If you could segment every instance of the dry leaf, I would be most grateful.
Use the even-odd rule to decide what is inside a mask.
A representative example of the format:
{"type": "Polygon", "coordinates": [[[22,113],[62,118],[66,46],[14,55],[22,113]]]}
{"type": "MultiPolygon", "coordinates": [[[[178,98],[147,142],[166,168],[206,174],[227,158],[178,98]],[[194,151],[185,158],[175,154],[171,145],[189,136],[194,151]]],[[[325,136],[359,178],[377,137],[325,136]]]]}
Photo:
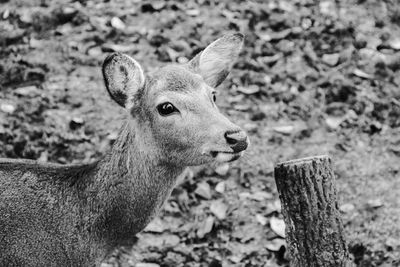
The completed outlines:
{"type": "Polygon", "coordinates": [[[266,225],[268,221],[267,218],[260,214],[256,214],[256,219],[260,224],[264,226],[266,225]]]}
{"type": "Polygon", "coordinates": [[[223,176],[227,175],[227,174],[229,170],[229,164],[227,163],[220,165],[217,167],[216,167],[215,171],[218,175],[223,176]]]}
{"type": "Polygon", "coordinates": [[[277,126],[273,128],[274,131],[282,134],[288,135],[292,133],[294,131],[295,127],[292,125],[288,125],[284,126],[277,126]]]}
{"type": "Polygon", "coordinates": [[[143,232],[147,232],[160,233],[164,232],[165,228],[164,225],[165,225],[163,221],[158,217],[157,217],[151,221],[146,227],[143,231],[143,232]]]}
{"type": "Polygon", "coordinates": [[[272,217],[270,220],[270,226],[273,232],[280,236],[284,238],[285,236],[285,224],[283,220],[275,217],[272,217]]]}
{"type": "Polygon", "coordinates": [[[354,69],[353,73],[356,77],[357,76],[361,78],[368,79],[373,79],[373,76],[369,74],[368,74],[363,71],[359,69],[354,69]]]}
{"type": "Polygon", "coordinates": [[[345,213],[349,213],[353,211],[355,208],[355,206],[354,205],[350,203],[346,203],[346,204],[341,205],[339,209],[341,211],[345,213]]]}
{"type": "Polygon", "coordinates": [[[267,242],[269,243],[266,244],[266,248],[271,251],[277,252],[278,251],[282,248],[280,247],[286,247],[286,243],[285,239],[277,238],[274,239],[267,242]]]}
{"type": "Polygon", "coordinates": [[[220,182],[216,185],[215,190],[220,193],[224,193],[225,192],[225,188],[226,186],[225,182],[220,182]]]}
{"type": "Polygon", "coordinates": [[[197,231],[197,236],[200,238],[202,238],[212,230],[214,223],[214,217],[210,216],[209,216],[201,223],[197,231]]]}
{"type": "Polygon", "coordinates": [[[211,199],[211,192],[210,185],[206,182],[202,182],[198,184],[196,190],[193,192],[199,196],[205,199],[211,199]]]}
{"type": "Polygon", "coordinates": [[[210,206],[210,210],[218,219],[222,220],[226,218],[226,214],[228,209],[228,206],[224,204],[221,200],[216,200],[212,202],[210,206]]]}
{"type": "Polygon", "coordinates": [[[16,108],[13,105],[4,103],[5,104],[1,104],[0,108],[3,112],[8,113],[10,114],[14,112],[16,108]]]}
{"type": "Polygon", "coordinates": [[[126,26],[124,22],[119,18],[118,17],[114,17],[112,18],[110,23],[112,27],[118,30],[124,30],[126,26]]]}

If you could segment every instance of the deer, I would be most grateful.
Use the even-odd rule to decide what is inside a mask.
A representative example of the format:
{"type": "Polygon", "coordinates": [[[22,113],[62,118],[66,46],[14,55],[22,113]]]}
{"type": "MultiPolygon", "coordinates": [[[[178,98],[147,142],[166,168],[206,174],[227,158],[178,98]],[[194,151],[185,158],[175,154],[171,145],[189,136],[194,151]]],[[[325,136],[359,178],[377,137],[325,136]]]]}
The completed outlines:
{"type": "Polygon", "coordinates": [[[105,86],[111,98],[126,111],[126,116],[118,135],[108,152],[92,163],[68,165],[46,163],[25,159],[0,159],[0,266],[98,266],[116,247],[132,244],[133,237],[142,230],[157,214],[175,186],[177,178],[187,167],[219,162],[227,163],[239,159],[249,145],[249,139],[245,131],[222,114],[216,105],[216,89],[226,78],[238,58],[243,45],[244,35],[240,33],[229,33],[214,41],[187,63],[166,65],[145,75],[139,63],[130,56],[120,53],[112,53],[105,58],[102,69],[105,86]]]}

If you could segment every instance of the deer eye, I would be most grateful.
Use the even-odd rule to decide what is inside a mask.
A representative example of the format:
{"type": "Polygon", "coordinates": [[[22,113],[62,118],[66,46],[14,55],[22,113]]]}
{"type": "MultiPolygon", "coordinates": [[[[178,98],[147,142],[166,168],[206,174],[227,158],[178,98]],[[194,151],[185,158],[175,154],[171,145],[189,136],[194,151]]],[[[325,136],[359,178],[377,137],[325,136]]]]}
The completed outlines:
{"type": "Polygon", "coordinates": [[[213,93],[213,101],[216,102],[216,95],[217,94],[213,93]]]}
{"type": "Polygon", "coordinates": [[[178,111],[171,103],[167,102],[162,104],[161,104],[157,106],[157,109],[160,115],[165,116],[169,115],[175,112],[179,112],[178,111]]]}

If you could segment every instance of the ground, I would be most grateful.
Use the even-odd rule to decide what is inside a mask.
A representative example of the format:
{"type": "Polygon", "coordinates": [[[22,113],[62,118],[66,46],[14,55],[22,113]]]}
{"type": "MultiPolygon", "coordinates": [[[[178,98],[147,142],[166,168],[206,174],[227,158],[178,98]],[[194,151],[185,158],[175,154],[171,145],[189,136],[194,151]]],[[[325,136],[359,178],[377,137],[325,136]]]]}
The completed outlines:
{"type": "Polygon", "coordinates": [[[244,50],[229,77],[220,87],[217,103],[226,114],[249,133],[251,144],[247,154],[237,162],[220,166],[215,165],[189,169],[161,213],[138,238],[134,248],[120,248],[102,265],[109,266],[283,266],[288,264],[281,224],[280,203],[273,176],[273,168],[277,162],[325,153],[332,158],[337,179],[338,193],[351,258],[357,266],[400,266],[400,17],[400,5],[396,0],[320,1],[303,0],[289,1],[222,1],[200,0],[178,1],[98,1],[0,0],[0,157],[37,159],[43,162],[72,163],[93,161],[106,151],[114,140],[125,113],[107,96],[99,67],[108,52],[119,51],[129,54],[149,71],[171,62],[185,62],[211,42],[225,33],[239,31],[246,35],[244,50]]]}

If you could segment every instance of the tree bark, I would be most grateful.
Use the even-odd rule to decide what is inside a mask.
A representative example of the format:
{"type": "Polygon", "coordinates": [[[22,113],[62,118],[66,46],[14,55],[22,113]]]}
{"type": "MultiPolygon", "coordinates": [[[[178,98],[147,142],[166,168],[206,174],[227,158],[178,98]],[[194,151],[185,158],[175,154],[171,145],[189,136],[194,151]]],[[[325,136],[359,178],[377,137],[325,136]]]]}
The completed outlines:
{"type": "Polygon", "coordinates": [[[343,225],[338,208],[336,183],[334,174],[331,165],[331,159],[326,156],[317,156],[313,157],[289,161],[277,164],[275,168],[275,178],[282,205],[282,211],[286,227],[286,239],[291,260],[291,266],[308,267],[318,266],[325,267],[332,267],[349,266],[347,248],[343,232],[343,225]]]}

